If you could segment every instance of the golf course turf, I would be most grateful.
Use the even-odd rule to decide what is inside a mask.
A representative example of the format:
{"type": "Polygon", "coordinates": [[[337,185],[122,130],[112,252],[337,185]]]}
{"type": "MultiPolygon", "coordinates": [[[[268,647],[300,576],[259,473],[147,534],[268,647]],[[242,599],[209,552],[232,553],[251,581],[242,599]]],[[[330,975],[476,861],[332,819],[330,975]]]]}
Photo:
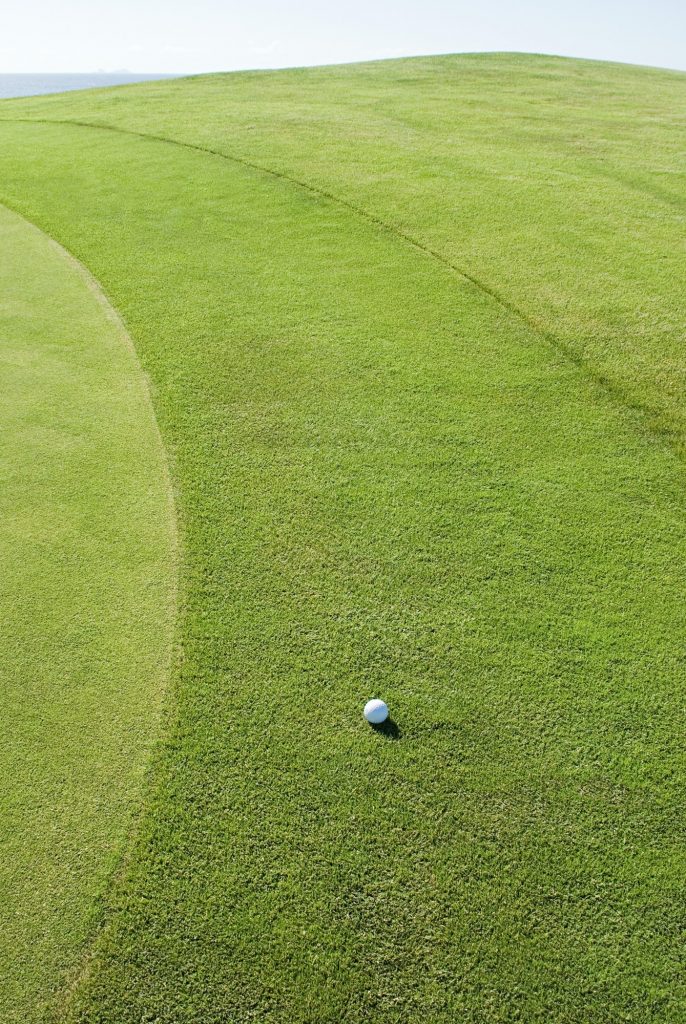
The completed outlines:
{"type": "Polygon", "coordinates": [[[0,688],[2,693],[0,835],[0,1020],[5,1024],[40,1020],[50,994],[79,961],[84,943],[98,924],[98,904],[129,833],[169,671],[170,647],[175,610],[175,533],[166,465],[145,382],[120,322],[81,267],[26,221],[0,206],[0,330],[2,370],[0,417],[3,438],[0,548],[2,552],[0,688]]]}
{"type": "MultiPolygon", "coordinates": [[[[284,72],[223,75],[0,103],[0,201],[61,243],[94,276],[125,323],[145,373],[171,470],[182,549],[176,657],[161,740],[154,750],[129,845],[120,830],[102,899],[79,889],[98,924],[51,1003],[47,1019],[94,1024],[501,1022],[676,1024],[684,1019],[683,760],[685,491],[684,220],[685,74],[523,55],[469,55],[284,72]],[[373,695],[388,702],[397,729],[379,734],[363,722],[362,706],[373,695]]],[[[149,701],[125,812],[140,803],[141,760],[158,733],[149,701]]],[[[40,978],[38,962],[23,1017],[37,1020],[56,977],[40,978]]],[[[30,897],[16,891],[12,925],[27,946],[34,923],[30,897]]],[[[168,622],[146,636],[156,661],[173,646],[168,622]]],[[[44,807],[32,840],[38,849],[55,819],[44,807]]],[[[21,607],[27,639],[35,626],[32,596],[21,607]]],[[[125,576],[128,556],[109,551],[112,569],[125,576]]],[[[17,780],[17,800],[32,795],[29,777],[17,780]]],[[[29,507],[33,480],[11,499],[29,507]]],[[[103,624],[104,641],[120,636],[114,619],[103,624]]],[[[67,657],[47,644],[40,657],[67,657]]],[[[103,836],[84,835],[86,852],[103,836]]],[[[52,614],[61,598],[45,591],[52,614]]],[[[63,948],[76,948],[65,924],[63,948]]]]}

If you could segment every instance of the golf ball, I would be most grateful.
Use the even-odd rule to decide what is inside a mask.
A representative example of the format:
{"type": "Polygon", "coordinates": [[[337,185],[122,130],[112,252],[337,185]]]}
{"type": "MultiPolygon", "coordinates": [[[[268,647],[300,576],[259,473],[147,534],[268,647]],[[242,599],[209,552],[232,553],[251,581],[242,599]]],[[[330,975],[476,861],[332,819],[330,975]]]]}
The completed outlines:
{"type": "Polygon", "coordinates": [[[372,699],[365,704],[364,711],[364,717],[369,723],[375,725],[383,723],[389,717],[389,711],[385,702],[379,699],[372,699]]]}

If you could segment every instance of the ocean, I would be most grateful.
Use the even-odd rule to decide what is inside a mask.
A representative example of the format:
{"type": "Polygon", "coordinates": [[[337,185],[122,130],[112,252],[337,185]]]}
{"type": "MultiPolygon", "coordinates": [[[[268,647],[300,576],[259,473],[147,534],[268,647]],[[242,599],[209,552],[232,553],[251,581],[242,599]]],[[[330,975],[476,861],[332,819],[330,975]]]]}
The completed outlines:
{"type": "Polygon", "coordinates": [[[18,97],[125,84],[178,77],[178,75],[162,74],[137,74],[121,72],[116,73],[42,74],[38,73],[22,74],[0,74],[0,98],[18,97]]]}

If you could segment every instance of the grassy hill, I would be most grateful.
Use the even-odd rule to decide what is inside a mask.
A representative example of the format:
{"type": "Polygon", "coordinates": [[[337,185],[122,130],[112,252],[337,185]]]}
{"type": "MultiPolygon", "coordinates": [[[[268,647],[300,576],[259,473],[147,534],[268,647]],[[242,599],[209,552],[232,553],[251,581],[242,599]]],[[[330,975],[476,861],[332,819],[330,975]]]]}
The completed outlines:
{"type": "Polygon", "coordinates": [[[654,1022],[683,1021],[683,760],[685,491],[684,220],[685,74],[526,55],[468,55],[294,71],[210,76],[0,104],[0,200],[67,247],[93,274],[126,324],[150,383],[155,411],[172,469],[183,548],[178,663],[165,738],[153,761],[132,850],[107,892],[97,935],[73,957],[69,986],[52,977],[52,1018],[94,1024],[276,1022],[654,1022]],[[398,729],[379,735],[361,720],[362,703],[377,694],[389,701],[398,729]]]}

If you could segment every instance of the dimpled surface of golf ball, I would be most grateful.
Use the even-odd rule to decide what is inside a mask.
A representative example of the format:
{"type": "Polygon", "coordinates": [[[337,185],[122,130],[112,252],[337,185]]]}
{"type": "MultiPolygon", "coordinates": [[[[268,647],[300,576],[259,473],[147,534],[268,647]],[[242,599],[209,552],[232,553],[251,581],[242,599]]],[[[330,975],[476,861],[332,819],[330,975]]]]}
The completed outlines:
{"type": "Polygon", "coordinates": [[[387,705],[381,699],[373,699],[368,701],[364,708],[364,717],[369,723],[375,725],[383,723],[388,718],[389,712],[387,705]]]}

